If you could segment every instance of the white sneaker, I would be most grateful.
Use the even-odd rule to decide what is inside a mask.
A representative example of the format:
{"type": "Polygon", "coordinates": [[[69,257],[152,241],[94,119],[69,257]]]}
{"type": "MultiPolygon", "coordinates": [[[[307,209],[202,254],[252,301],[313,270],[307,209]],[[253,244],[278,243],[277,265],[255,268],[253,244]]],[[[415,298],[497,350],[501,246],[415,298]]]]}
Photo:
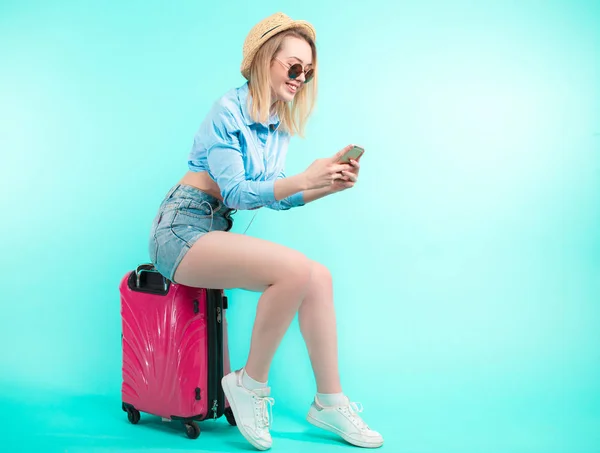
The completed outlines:
{"type": "Polygon", "coordinates": [[[270,393],[270,388],[265,388],[252,391],[242,386],[242,370],[238,370],[223,377],[222,381],[222,386],[226,397],[229,402],[235,418],[237,426],[243,436],[256,448],[260,450],[266,450],[272,447],[272,439],[269,431],[270,421],[272,418],[272,406],[274,403],[274,399],[269,397],[270,393]]]}
{"type": "Polygon", "coordinates": [[[339,406],[326,407],[319,403],[318,399],[316,395],[307,416],[307,421],[313,425],[339,435],[346,441],[351,444],[361,447],[370,448],[376,448],[383,445],[383,438],[378,432],[371,430],[358,414],[363,411],[362,406],[358,407],[360,403],[352,403],[348,400],[347,404],[339,406]]]}

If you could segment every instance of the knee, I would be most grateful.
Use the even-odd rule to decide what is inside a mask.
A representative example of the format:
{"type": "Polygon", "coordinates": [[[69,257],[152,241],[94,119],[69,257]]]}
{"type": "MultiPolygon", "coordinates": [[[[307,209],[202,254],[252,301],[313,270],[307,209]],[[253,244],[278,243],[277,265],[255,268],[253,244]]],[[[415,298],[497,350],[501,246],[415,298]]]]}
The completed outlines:
{"type": "Polygon", "coordinates": [[[305,289],[310,285],[313,268],[311,260],[299,253],[290,261],[283,274],[284,275],[283,279],[289,283],[291,283],[298,288],[305,289]]]}
{"type": "Polygon", "coordinates": [[[311,276],[310,285],[315,287],[322,288],[326,287],[328,288],[332,286],[332,277],[331,273],[328,268],[324,265],[315,261],[311,261],[311,276]]]}
{"type": "Polygon", "coordinates": [[[331,273],[327,267],[320,263],[311,260],[310,266],[311,270],[309,283],[301,306],[309,306],[323,308],[333,305],[333,299],[332,294],[333,286],[331,273]]]}

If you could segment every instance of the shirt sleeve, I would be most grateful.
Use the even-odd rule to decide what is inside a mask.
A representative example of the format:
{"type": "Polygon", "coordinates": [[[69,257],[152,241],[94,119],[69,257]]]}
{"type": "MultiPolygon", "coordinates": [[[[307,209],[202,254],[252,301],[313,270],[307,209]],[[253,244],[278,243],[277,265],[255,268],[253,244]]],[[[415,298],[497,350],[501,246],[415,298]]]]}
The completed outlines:
{"type": "MultiPolygon", "coordinates": [[[[288,210],[292,208],[304,206],[305,202],[303,196],[303,192],[299,192],[281,200],[273,202],[265,206],[268,208],[274,210],[288,210]]],[[[284,171],[281,171],[276,179],[286,178],[286,176],[284,171]]]]}
{"type": "Polygon", "coordinates": [[[274,193],[274,180],[266,181],[257,181],[247,180],[245,170],[243,157],[236,127],[231,114],[225,111],[212,121],[211,140],[207,148],[207,158],[210,175],[218,184],[225,205],[232,209],[244,210],[257,208],[277,203],[274,193]]]}

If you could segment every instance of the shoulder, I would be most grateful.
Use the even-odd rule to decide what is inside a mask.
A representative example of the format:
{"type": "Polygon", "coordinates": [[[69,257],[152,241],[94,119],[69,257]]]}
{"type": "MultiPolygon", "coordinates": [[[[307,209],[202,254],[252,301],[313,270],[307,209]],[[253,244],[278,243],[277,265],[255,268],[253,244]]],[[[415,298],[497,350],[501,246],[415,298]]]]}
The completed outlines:
{"type": "Polygon", "coordinates": [[[228,128],[241,126],[243,122],[243,108],[240,94],[241,88],[232,88],[215,100],[211,108],[209,116],[215,125],[222,125],[228,128]]]}
{"type": "Polygon", "coordinates": [[[239,88],[232,88],[223,94],[214,101],[196,133],[194,141],[197,146],[209,148],[216,143],[238,144],[240,139],[241,132],[244,124],[239,101],[239,88]]]}

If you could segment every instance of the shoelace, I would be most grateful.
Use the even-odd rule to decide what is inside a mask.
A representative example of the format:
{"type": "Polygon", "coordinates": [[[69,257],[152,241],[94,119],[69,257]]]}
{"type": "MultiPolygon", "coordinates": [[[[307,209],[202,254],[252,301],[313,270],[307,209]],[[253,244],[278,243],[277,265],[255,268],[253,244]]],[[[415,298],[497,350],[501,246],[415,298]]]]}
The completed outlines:
{"type": "Polygon", "coordinates": [[[256,411],[255,415],[257,419],[257,425],[261,428],[266,428],[270,426],[272,418],[272,407],[275,403],[274,399],[270,397],[254,397],[256,406],[256,411]]]}
{"type": "Polygon", "coordinates": [[[342,412],[349,417],[352,422],[361,430],[368,430],[370,429],[366,423],[362,419],[359,415],[364,409],[361,403],[357,402],[352,402],[347,406],[342,408],[342,412]]]}

